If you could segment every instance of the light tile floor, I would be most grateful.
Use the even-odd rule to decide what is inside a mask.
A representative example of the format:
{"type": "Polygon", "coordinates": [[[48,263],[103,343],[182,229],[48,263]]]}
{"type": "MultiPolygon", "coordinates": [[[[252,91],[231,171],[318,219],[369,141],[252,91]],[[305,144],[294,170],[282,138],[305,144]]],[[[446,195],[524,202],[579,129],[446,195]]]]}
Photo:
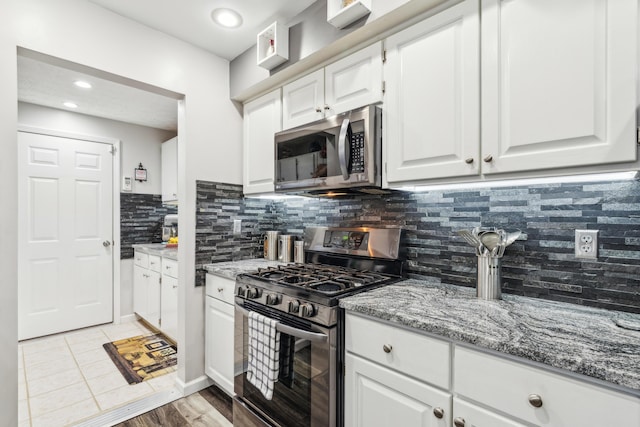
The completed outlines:
{"type": "Polygon", "coordinates": [[[102,346],[104,343],[140,335],[151,333],[144,325],[138,322],[130,322],[117,325],[111,324],[93,327],[61,334],[20,342],[18,348],[19,374],[19,427],[53,427],[73,425],[80,421],[135,401],[159,391],[170,389],[174,385],[176,377],[175,372],[134,385],[129,385],[111,360],[102,346]]]}

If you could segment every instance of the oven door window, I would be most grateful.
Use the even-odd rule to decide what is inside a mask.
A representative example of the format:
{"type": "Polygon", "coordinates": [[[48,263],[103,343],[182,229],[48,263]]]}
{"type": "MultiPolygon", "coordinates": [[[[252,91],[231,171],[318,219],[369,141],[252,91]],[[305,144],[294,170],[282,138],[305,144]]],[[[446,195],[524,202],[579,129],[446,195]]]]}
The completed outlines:
{"type": "Polygon", "coordinates": [[[287,334],[281,332],[280,339],[279,376],[274,388],[272,399],[268,401],[261,392],[247,380],[248,338],[247,317],[243,315],[243,349],[242,396],[244,400],[256,409],[264,416],[270,419],[281,427],[302,427],[325,426],[330,425],[330,417],[335,416],[335,412],[330,408],[333,381],[330,367],[331,353],[331,337],[325,342],[313,342],[287,334]]]}

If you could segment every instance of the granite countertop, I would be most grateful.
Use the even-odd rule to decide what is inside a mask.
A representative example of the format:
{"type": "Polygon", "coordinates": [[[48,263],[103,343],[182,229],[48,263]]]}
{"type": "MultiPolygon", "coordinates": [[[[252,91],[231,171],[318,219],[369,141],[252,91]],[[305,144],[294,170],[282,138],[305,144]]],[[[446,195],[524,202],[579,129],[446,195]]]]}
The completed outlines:
{"type": "Polygon", "coordinates": [[[178,254],[177,247],[171,248],[166,248],[164,243],[151,243],[149,244],[135,244],[131,246],[136,250],[148,254],[161,256],[169,259],[178,260],[178,254]]]}
{"type": "Polygon", "coordinates": [[[475,298],[475,289],[437,283],[436,279],[430,280],[409,279],[401,282],[341,299],[340,306],[347,310],[367,315],[437,335],[454,341],[471,344],[599,379],[640,391],[640,331],[624,329],[616,325],[616,321],[627,322],[632,326],[640,326],[640,315],[586,307],[578,305],[503,294],[503,300],[486,301],[475,298]]]}
{"type": "Polygon", "coordinates": [[[258,270],[258,268],[264,268],[287,264],[277,261],[271,261],[261,258],[257,259],[241,260],[238,261],[224,262],[209,264],[203,266],[207,273],[214,274],[223,277],[236,280],[235,279],[237,275],[244,273],[258,270]]]}

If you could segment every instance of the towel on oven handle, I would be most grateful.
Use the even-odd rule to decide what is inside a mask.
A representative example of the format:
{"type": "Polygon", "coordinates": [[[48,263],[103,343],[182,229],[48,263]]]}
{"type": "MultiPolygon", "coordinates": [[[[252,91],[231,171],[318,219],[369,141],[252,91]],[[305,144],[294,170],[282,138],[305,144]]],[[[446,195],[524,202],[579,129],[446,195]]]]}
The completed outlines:
{"type": "Polygon", "coordinates": [[[273,388],[278,378],[279,370],[280,332],[276,329],[278,322],[272,319],[250,310],[248,320],[248,335],[249,339],[248,350],[248,367],[247,378],[249,382],[259,389],[267,400],[271,400],[273,396],[273,388]]]}

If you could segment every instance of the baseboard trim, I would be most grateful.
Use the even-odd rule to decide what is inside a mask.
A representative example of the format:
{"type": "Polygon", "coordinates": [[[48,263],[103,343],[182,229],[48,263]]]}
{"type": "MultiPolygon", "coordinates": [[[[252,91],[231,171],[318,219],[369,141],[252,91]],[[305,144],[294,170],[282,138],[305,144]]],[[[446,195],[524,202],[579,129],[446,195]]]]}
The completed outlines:
{"type": "Polygon", "coordinates": [[[204,375],[186,383],[178,378],[176,381],[176,387],[181,390],[184,396],[190,395],[206,388],[214,384],[212,380],[208,376],[204,375]]]}

